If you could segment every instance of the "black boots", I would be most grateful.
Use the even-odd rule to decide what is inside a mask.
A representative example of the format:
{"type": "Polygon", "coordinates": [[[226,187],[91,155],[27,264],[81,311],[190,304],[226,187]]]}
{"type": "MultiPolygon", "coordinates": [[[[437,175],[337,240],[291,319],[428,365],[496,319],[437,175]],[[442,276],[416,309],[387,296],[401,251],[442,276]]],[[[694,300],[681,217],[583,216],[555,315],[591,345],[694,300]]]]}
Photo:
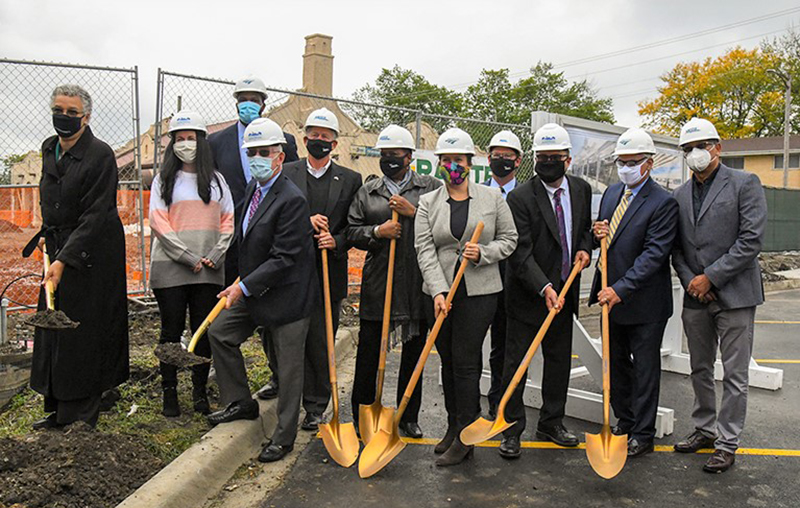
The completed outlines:
{"type": "Polygon", "coordinates": [[[434,449],[434,453],[439,454],[443,454],[450,448],[458,433],[456,425],[449,425],[446,433],[443,439],[436,445],[434,449]]]}
{"type": "Polygon", "coordinates": [[[462,443],[460,437],[456,437],[449,448],[436,461],[436,466],[441,467],[445,467],[459,464],[473,455],[474,450],[474,446],[468,446],[462,443]]]}
{"type": "Polygon", "coordinates": [[[162,414],[167,417],[175,417],[180,416],[180,410],[177,393],[177,367],[163,362],[160,362],[160,370],[162,378],[163,402],[162,414]]]}
{"type": "Polygon", "coordinates": [[[210,414],[210,406],[206,387],[210,369],[210,363],[192,366],[192,378],[193,390],[192,395],[194,411],[201,414],[206,415],[210,414]]]}

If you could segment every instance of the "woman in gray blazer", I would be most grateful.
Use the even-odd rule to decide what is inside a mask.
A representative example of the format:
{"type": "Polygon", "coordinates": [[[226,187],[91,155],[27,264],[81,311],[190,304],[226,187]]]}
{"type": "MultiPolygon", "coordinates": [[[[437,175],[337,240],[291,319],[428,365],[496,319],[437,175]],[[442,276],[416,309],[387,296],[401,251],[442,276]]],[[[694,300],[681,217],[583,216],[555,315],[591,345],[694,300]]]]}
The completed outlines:
{"type": "Polygon", "coordinates": [[[443,440],[436,445],[435,452],[443,455],[435,462],[439,466],[448,466],[460,463],[470,456],[473,448],[463,444],[458,436],[461,430],[475,420],[480,414],[479,382],[482,369],[482,343],[493,317],[502,285],[498,262],[509,257],[516,247],[518,236],[510,210],[499,190],[468,181],[475,149],[471,137],[461,129],[453,128],[444,132],[438,139],[435,154],[439,156],[438,176],[444,180],[445,186],[421,196],[415,221],[415,246],[424,283],[422,291],[434,300],[428,307],[431,321],[443,311],[448,317],[438,335],[436,343],[442,366],[442,377],[448,421],[448,430],[443,440]],[[445,305],[445,299],[463,257],[470,262],[448,310],[445,305]],[[479,221],[484,221],[484,229],[478,243],[468,242],[479,221]]]}

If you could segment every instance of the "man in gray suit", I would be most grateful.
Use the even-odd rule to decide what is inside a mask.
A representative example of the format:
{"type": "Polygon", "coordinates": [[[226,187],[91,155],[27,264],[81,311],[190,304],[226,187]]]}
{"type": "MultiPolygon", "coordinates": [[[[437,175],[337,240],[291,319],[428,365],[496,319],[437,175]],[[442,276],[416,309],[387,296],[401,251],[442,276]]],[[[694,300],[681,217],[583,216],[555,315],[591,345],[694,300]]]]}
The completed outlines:
{"type": "Polygon", "coordinates": [[[713,124],[705,119],[693,118],[682,127],[679,142],[693,177],[674,191],[679,207],[679,231],[673,254],[673,264],[685,290],[682,318],[690,355],[692,385],[695,396],[692,416],[696,431],[674,446],[677,452],[692,453],[704,448],[715,447],[715,452],[703,467],[705,472],[722,473],[733,465],[746,415],[749,365],[752,350],[755,310],[764,300],[763,286],[757,256],[761,250],[767,214],[766,199],[757,175],[730,169],[720,163],[720,138],[713,124]],[[718,346],[720,350],[724,371],[722,404],[716,411],[714,366],[718,346]]]}

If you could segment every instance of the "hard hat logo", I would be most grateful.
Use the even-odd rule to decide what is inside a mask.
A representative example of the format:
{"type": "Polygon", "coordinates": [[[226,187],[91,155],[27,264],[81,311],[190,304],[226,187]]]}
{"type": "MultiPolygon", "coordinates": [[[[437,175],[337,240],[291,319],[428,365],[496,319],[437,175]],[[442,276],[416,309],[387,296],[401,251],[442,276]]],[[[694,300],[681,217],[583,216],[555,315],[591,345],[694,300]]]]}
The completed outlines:
{"type": "Polygon", "coordinates": [[[628,144],[630,141],[630,139],[621,139],[619,142],[619,144],[624,146],[628,144]]]}
{"type": "Polygon", "coordinates": [[[689,133],[699,132],[700,130],[700,129],[696,127],[692,127],[686,130],[687,135],[689,133]]]}
{"type": "Polygon", "coordinates": [[[455,144],[458,140],[457,138],[449,138],[445,140],[446,143],[451,144],[455,144]]]}
{"type": "Polygon", "coordinates": [[[260,131],[256,132],[252,132],[248,134],[248,137],[252,137],[261,136],[262,134],[262,132],[260,131]]]}

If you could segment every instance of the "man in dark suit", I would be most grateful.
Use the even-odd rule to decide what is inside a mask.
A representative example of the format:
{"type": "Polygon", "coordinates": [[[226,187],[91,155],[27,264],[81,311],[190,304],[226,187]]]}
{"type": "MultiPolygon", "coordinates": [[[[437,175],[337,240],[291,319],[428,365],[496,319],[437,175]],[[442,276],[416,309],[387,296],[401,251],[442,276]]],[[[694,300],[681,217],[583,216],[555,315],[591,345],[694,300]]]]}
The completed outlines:
{"type": "MultiPolygon", "coordinates": [[[[238,121],[223,130],[210,135],[208,139],[211,146],[215,166],[219,172],[223,174],[231,190],[234,203],[235,221],[241,220],[246,187],[252,178],[245,149],[241,147],[245,128],[264,111],[267,91],[262,79],[247,76],[236,83],[233,95],[237,102],[238,121]]],[[[226,253],[225,266],[226,285],[230,285],[238,277],[237,247],[234,242],[226,253]]],[[[298,160],[295,138],[291,134],[283,133],[287,143],[283,146],[285,164],[298,160]]]]}
{"type": "Polygon", "coordinates": [[[685,290],[682,319],[690,355],[692,385],[695,397],[692,417],[695,429],[691,435],[674,446],[677,452],[690,453],[714,446],[715,451],[704,467],[704,472],[721,473],[733,466],[746,415],[750,357],[753,345],[755,308],[765,300],[758,255],[761,250],[767,218],[767,206],[763,189],[757,175],[731,169],[720,163],[721,144],[715,127],[708,120],[693,118],[682,127],[679,142],[693,176],[673,193],[679,205],[678,236],[673,253],[673,265],[685,290]],[[717,413],[714,374],[717,349],[720,350],[724,373],[722,403],[717,413]]]}
{"type": "Polygon", "coordinates": [[[281,172],[283,159],[282,144],[286,141],[279,126],[270,119],[259,119],[251,123],[245,131],[245,143],[253,178],[246,191],[246,212],[236,226],[241,282],[231,285],[219,294],[227,299],[226,308],[214,322],[208,331],[216,369],[221,403],[227,407],[208,416],[209,423],[213,425],[241,419],[256,419],[259,415],[259,404],[251,398],[244,361],[239,346],[249,338],[258,326],[262,326],[273,342],[281,381],[278,393],[278,422],[271,439],[259,456],[259,461],[268,462],[279,460],[292,450],[296,436],[303,382],[304,352],[311,311],[319,300],[315,270],[314,248],[307,201],[298,188],[281,172]]]}
{"type": "Polygon", "coordinates": [[[669,258],[677,231],[678,204],[672,196],[649,177],[653,164],[655,146],[650,136],[643,129],[630,129],[619,137],[614,155],[620,182],[609,187],[602,196],[598,219],[594,226],[597,247],[604,236],[608,242],[608,287],[601,290],[601,271],[596,271],[589,303],[609,305],[610,315],[609,324],[611,379],[611,404],[619,423],[611,430],[618,435],[628,435],[628,457],[638,457],[653,451],[660,382],[660,348],[665,328],[673,309],[671,276],[669,258]]]}
{"type": "MultiPolygon", "coordinates": [[[[500,189],[503,198],[507,199],[509,193],[517,187],[516,171],[522,161],[522,147],[519,139],[512,131],[504,130],[494,135],[489,144],[489,160],[492,177],[484,181],[484,185],[500,189]]],[[[505,357],[506,327],[507,323],[505,294],[502,290],[497,299],[497,308],[491,324],[491,347],[489,359],[491,378],[490,390],[487,394],[490,418],[494,419],[503,391],[503,368],[505,357]]],[[[501,278],[505,278],[506,260],[501,260],[499,264],[501,278]]]]}
{"type": "MultiPolygon", "coordinates": [[[[350,244],[346,236],[349,206],[362,183],[361,174],[334,163],[329,152],[320,160],[309,153],[309,157],[284,166],[283,172],[304,194],[310,206],[310,220],[318,248],[316,252],[316,266],[320,292],[323,290],[322,249],[328,249],[329,272],[334,335],[338,327],[341,303],[348,293],[348,252],[350,244]]],[[[305,430],[316,431],[330,399],[330,385],[328,367],[324,305],[321,300],[312,311],[310,325],[306,341],[303,405],[306,414],[301,426],[305,430]]],[[[335,149],[339,123],[333,113],[323,109],[312,112],[305,125],[305,144],[315,139],[325,139],[331,141],[331,150],[335,149]]]]}
{"type": "MultiPolygon", "coordinates": [[[[546,124],[534,134],[536,176],[510,193],[507,201],[512,212],[519,235],[518,247],[509,259],[505,285],[508,322],[503,384],[507,386],[549,311],[554,308],[559,311],[552,323],[541,345],[544,358],[544,369],[542,383],[542,405],[536,434],[537,438],[551,441],[563,446],[578,446],[578,438],[563,426],[571,366],[573,314],[577,313],[580,281],[576,278],[565,298],[560,300],[558,295],[574,265],[588,266],[592,247],[591,226],[591,187],[579,177],[566,176],[565,172],[571,161],[569,153],[571,146],[569,136],[565,129],[555,124],[546,124]]],[[[516,389],[506,408],[505,419],[518,422],[505,432],[499,451],[502,457],[512,459],[520,456],[520,437],[526,423],[523,395],[524,381],[516,389]]]]}

